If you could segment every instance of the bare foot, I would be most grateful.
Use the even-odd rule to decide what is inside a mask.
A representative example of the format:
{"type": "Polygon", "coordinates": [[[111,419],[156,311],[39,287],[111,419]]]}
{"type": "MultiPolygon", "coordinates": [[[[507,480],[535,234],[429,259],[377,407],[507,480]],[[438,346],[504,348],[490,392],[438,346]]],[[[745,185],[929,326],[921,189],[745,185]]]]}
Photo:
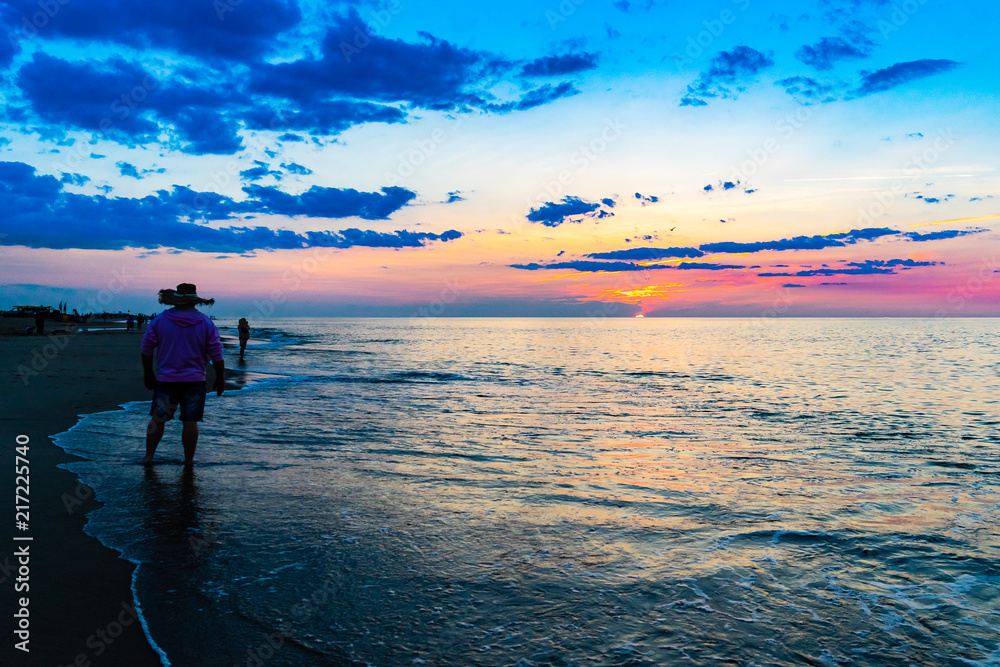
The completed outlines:
{"type": "Polygon", "coordinates": [[[140,462],[142,464],[151,464],[153,460],[153,457],[147,455],[142,458],[140,462]]]}

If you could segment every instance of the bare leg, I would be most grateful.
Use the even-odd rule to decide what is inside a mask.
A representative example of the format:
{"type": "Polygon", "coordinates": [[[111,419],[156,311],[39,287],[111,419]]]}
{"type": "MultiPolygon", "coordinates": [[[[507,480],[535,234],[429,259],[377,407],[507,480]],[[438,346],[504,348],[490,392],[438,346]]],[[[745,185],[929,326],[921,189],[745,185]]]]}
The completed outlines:
{"type": "Polygon", "coordinates": [[[147,427],[146,442],[146,453],[141,463],[146,464],[151,463],[158,445],[164,433],[165,423],[152,417],[147,427]]]}
{"type": "Polygon", "coordinates": [[[199,434],[198,425],[196,421],[183,422],[182,435],[182,440],[185,458],[185,465],[191,465],[193,462],[199,434]]]}

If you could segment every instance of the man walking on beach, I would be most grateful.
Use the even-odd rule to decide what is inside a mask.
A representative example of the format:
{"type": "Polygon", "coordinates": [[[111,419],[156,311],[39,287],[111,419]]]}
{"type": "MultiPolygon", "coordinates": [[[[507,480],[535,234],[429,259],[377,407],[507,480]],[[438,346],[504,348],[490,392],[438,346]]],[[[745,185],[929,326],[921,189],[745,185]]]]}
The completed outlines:
{"type": "Polygon", "coordinates": [[[250,328],[246,318],[240,318],[237,329],[238,329],[240,348],[240,359],[243,360],[246,346],[250,337],[250,328]]]}
{"type": "Polygon", "coordinates": [[[225,373],[221,343],[217,327],[208,316],[198,311],[195,305],[214,305],[214,299],[204,299],[198,296],[195,284],[181,283],[176,290],[166,289],[159,291],[159,302],[172,307],[150,322],[142,341],[142,359],[145,386],[154,391],[146,440],[146,453],[141,463],[150,464],[164,432],[165,422],[171,419],[179,404],[182,426],[182,441],[186,466],[193,463],[198,437],[198,422],[202,421],[206,394],[206,358],[211,358],[215,373],[215,390],[220,397],[224,391],[225,373]],[[157,369],[154,375],[152,354],[155,347],[157,351],[157,369]]]}

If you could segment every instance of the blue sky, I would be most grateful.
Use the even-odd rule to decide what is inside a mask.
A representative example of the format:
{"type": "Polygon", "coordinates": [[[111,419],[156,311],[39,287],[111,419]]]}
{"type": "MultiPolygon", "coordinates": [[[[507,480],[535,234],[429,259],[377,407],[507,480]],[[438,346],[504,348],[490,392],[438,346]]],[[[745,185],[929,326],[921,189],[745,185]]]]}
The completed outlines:
{"type": "Polygon", "coordinates": [[[542,314],[759,315],[780,297],[791,303],[786,314],[996,315],[1000,281],[992,279],[998,205],[998,79],[992,34],[1000,14],[997,3],[868,0],[797,2],[724,1],[705,3],[575,1],[490,4],[447,2],[300,3],[277,0],[184,0],[168,6],[115,0],[17,1],[0,5],[0,91],[5,103],[0,121],[0,252],[6,301],[78,299],[107,284],[115,266],[133,276],[114,294],[115,306],[151,311],[156,290],[185,280],[213,287],[223,312],[245,311],[263,291],[280,291],[276,314],[411,314],[435,301],[448,285],[461,284],[444,314],[542,314]],[[628,267],[609,258],[637,248],[639,262],[628,267]],[[700,248],[699,256],[669,257],[670,248],[700,248]],[[303,278],[289,279],[305,263],[317,265],[303,278]]]}

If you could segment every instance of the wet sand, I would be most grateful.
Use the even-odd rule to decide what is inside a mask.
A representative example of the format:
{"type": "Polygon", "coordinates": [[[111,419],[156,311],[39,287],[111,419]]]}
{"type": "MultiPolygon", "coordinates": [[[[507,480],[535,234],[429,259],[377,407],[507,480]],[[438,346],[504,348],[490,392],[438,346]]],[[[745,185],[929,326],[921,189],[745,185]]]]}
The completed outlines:
{"type": "MultiPolygon", "coordinates": [[[[5,497],[4,547],[0,557],[0,580],[4,589],[2,614],[5,639],[0,654],[0,665],[127,665],[137,667],[160,665],[160,658],[150,646],[133,611],[133,598],[130,586],[134,566],[84,532],[88,513],[99,507],[90,489],[79,483],[73,474],[56,466],[76,459],[55,446],[49,437],[73,426],[80,415],[115,409],[124,402],[149,399],[151,393],[143,387],[140,359],[141,334],[109,331],[84,333],[60,337],[0,336],[0,393],[3,397],[0,413],[0,440],[3,452],[4,488],[14,489],[15,442],[19,435],[30,438],[30,527],[24,535],[31,535],[29,591],[14,593],[17,562],[14,551],[26,542],[12,541],[14,498],[5,497]],[[29,597],[30,623],[30,654],[15,649],[12,641],[17,598],[29,597]]],[[[144,444],[136,442],[136,459],[142,457],[144,444]]]]}

